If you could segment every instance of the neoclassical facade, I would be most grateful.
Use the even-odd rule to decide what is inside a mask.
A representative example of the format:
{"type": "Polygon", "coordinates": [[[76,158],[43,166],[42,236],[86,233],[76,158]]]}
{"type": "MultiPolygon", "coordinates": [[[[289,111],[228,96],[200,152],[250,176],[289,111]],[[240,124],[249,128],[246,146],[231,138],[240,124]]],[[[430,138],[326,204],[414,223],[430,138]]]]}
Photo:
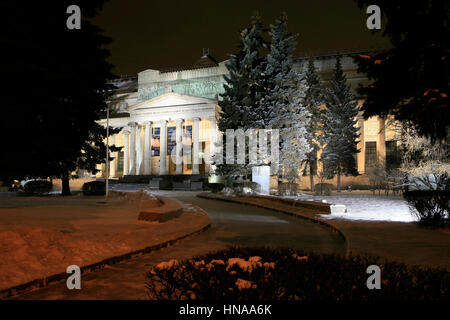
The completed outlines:
{"type": "Polygon", "coordinates": [[[140,102],[128,107],[129,116],[125,118],[110,118],[110,126],[122,129],[119,133],[111,136],[109,143],[124,147],[120,153],[113,155],[114,159],[111,163],[110,172],[110,177],[119,177],[125,175],[155,175],[178,174],[208,174],[211,170],[210,159],[214,146],[212,142],[216,140],[218,104],[216,100],[206,98],[189,96],[173,92],[167,92],[153,98],[140,102]]]}
{"type": "MultiPolygon", "coordinates": [[[[151,69],[140,72],[137,77],[119,79],[113,83],[117,86],[116,93],[109,103],[111,112],[109,122],[110,126],[121,129],[120,133],[110,136],[110,145],[123,146],[122,151],[112,155],[115,159],[110,163],[109,177],[118,178],[128,175],[206,174],[212,171],[210,162],[214,147],[214,142],[218,137],[217,121],[219,113],[218,98],[223,91],[224,77],[228,72],[225,65],[226,61],[219,63],[206,52],[192,67],[181,70],[160,71],[151,69]]],[[[357,123],[361,134],[358,145],[360,152],[356,155],[359,174],[364,174],[368,166],[378,161],[393,166],[397,160],[397,140],[394,129],[384,120],[376,117],[365,120],[360,116],[357,123]]],[[[364,76],[358,73],[351,54],[340,55],[342,66],[352,90],[356,88],[359,83],[368,81],[364,76]]],[[[315,57],[315,65],[324,84],[331,78],[337,55],[315,57]]],[[[308,58],[299,58],[295,60],[295,68],[302,73],[306,69],[308,58]]],[[[101,165],[99,176],[105,176],[105,165],[101,165]]],[[[106,126],[106,118],[100,122],[106,126]]],[[[360,105],[364,100],[358,99],[360,105]]]]}
{"type": "MultiPolygon", "coordinates": [[[[110,163],[109,177],[118,178],[127,175],[205,174],[212,172],[211,157],[214,151],[214,144],[217,134],[218,102],[218,96],[223,90],[224,76],[227,72],[225,62],[219,63],[206,53],[192,69],[163,72],[156,70],[146,70],[139,73],[137,78],[122,79],[114,82],[117,88],[115,96],[109,102],[111,114],[108,124],[112,127],[121,129],[120,133],[112,135],[109,144],[123,147],[121,151],[112,155],[115,159],[110,163]]],[[[101,165],[100,170],[99,176],[105,176],[105,165],[101,165]]],[[[106,119],[102,119],[101,123],[106,126],[106,119]]]]}

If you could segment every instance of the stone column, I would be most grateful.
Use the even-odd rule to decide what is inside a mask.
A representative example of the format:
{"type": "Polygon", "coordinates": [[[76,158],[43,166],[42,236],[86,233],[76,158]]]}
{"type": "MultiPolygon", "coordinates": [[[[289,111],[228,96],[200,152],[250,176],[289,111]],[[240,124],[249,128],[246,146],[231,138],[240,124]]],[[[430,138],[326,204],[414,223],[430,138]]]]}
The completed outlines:
{"type": "Polygon", "coordinates": [[[147,175],[151,174],[151,128],[152,122],[150,121],[145,123],[144,145],[144,174],[147,175]]]}
{"type": "Polygon", "coordinates": [[[361,151],[357,154],[357,168],[359,173],[361,174],[365,172],[365,149],[364,128],[364,118],[360,117],[358,120],[359,133],[360,133],[359,141],[357,145],[357,149],[361,151]]]}
{"type": "Polygon", "coordinates": [[[136,127],[136,137],[137,141],[136,150],[136,175],[138,175],[142,173],[143,155],[143,144],[144,142],[141,136],[141,128],[142,126],[138,124],[136,127]]]}
{"type": "Polygon", "coordinates": [[[129,173],[127,174],[134,175],[136,174],[136,123],[132,121],[129,125],[131,129],[130,136],[130,143],[129,150],[130,148],[130,152],[129,160],[130,158],[129,165],[129,173]]]}
{"type": "Polygon", "coordinates": [[[384,167],[386,158],[385,141],[385,130],[386,132],[385,125],[385,119],[383,118],[378,118],[379,125],[378,140],[378,160],[384,167]]]}
{"type": "MultiPolygon", "coordinates": [[[[117,152],[115,152],[110,155],[114,158],[110,163],[109,166],[109,177],[115,177],[116,175],[117,162],[118,162],[117,152]]],[[[111,135],[110,138],[110,145],[115,145],[115,135],[111,135]]]]}
{"type": "Polygon", "coordinates": [[[192,150],[193,158],[193,165],[192,174],[199,174],[199,165],[200,161],[199,156],[199,126],[200,118],[193,118],[193,129],[192,127],[193,133],[192,132],[193,138],[193,152],[192,150]]]}
{"type": "Polygon", "coordinates": [[[176,122],[176,156],[175,160],[176,166],[176,174],[181,174],[183,173],[182,152],[182,127],[183,119],[177,119],[176,122]]]}
{"type": "Polygon", "coordinates": [[[158,174],[162,175],[167,174],[166,162],[167,152],[167,120],[161,120],[160,123],[161,124],[160,129],[160,173],[158,174]]]}
{"type": "Polygon", "coordinates": [[[122,130],[124,137],[124,160],[123,171],[123,175],[128,175],[129,171],[129,143],[130,129],[127,127],[126,127],[122,130]]]}
{"type": "Polygon", "coordinates": [[[208,161],[209,165],[209,169],[210,173],[214,173],[214,168],[212,164],[212,157],[215,153],[215,144],[217,140],[217,133],[216,120],[215,116],[209,118],[210,126],[210,142],[209,147],[210,145],[209,152],[209,157],[208,161]]]}

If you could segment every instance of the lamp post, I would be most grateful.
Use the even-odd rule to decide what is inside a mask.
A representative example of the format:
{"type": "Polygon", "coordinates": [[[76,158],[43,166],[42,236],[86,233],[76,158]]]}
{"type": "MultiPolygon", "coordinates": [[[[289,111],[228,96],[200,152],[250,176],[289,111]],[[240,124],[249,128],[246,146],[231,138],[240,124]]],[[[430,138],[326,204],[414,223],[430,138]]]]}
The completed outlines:
{"type": "Polygon", "coordinates": [[[109,105],[107,105],[107,121],[106,126],[107,134],[106,141],[106,169],[105,167],[106,174],[105,193],[105,200],[106,202],[108,198],[109,180],[109,105]]]}

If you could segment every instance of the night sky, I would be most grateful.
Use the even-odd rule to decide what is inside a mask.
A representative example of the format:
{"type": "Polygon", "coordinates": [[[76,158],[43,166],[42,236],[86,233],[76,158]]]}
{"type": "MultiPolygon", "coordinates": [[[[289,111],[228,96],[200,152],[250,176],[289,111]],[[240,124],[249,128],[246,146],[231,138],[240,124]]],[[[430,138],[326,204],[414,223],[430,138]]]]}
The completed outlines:
{"type": "Polygon", "coordinates": [[[282,11],[286,11],[289,17],[289,31],[299,34],[297,46],[297,55],[307,52],[316,53],[325,53],[330,50],[366,49],[385,47],[389,44],[379,33],[374,36],[366,27],[367,15],[364,10],[359,9],[353,0],[327,0],[265,1],[229,0],[225,1],[201,0],[182,1],[174,0],[169,1],[129,0],[111,0],[105,4],[102,12],[95,21],[114,42],[109,46],[112,56],[110,60],[116,67],[114,71],[117,75],[134,75],[145,69],[160,69],[190,65],[200,58],[204,47],[210,48],[210,52],[219,62],[228,58],[228,54],[234,52],[239,40],[239,32],[250,24],[250,16],[257,11],[261,15],[265,26],[273,22],[282,11]]]}

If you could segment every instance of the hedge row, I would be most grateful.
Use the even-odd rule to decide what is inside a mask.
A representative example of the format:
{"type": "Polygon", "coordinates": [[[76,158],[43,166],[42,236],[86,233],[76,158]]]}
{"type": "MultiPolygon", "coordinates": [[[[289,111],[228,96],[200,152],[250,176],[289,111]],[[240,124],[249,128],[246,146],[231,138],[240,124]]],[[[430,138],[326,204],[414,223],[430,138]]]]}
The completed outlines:
{"type": "Polygon", "coordinates": [[[450,273],[444,269],[429,269],[418,267],[409,267],[400,263],[381,260],[375,257],[355,255],[348,258],[333,254],[307,254],[301,251],[288,248],[267,248],[233,247],[228,249],[182,261],[171,260],[152,267],[147,273],[146,287],[150,298],[161,300],[197,299],[204,300],[249,300],[253,299],[262,300],[294,299],[299,300],[329,300],[333,301],[350,300],[434,300],[449,299],[450,273]],[[375,264],[381,268],[381,289],[369,290],[366,283],[370,274],[366,273],[367,267],[375,264]]]}

